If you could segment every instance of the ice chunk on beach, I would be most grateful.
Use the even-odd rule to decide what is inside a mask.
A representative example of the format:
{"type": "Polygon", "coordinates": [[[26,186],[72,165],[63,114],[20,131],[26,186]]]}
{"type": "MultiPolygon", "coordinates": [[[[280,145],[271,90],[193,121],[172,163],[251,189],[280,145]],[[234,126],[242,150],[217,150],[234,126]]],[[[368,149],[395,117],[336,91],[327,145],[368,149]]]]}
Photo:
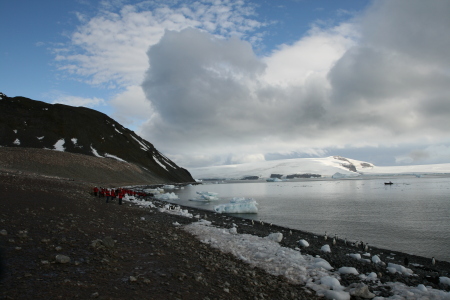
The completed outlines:
{"type": "Polygon", "coordinates": [[[314,261],[314,267],[318,268],[322,268],[329,271],[333,269],[334,269],[329,263],[329,262],[324,259],[320,258],[315,258],[314,261]]]}
{"type": "Polygon", "coordinates": [[[372,262],[376,264],[381,263],[381,259],[376,255],[375,254],[372,258],[372,262]]]}
{"type": "Polygon", "coordinates": [[[328,299],[341,300],[350,300],[350,298],[351,298],[349,293],[344,291],[327,290],[324,292],[324,296],[328,299]]]}
{"type": "Polygon", "coordinates": [[[409,276],[413,274],[413,271],[410,269],[400,265],[392,263],[388,263],[388,267],[387,268],[391,273],[395,273],[397,272],[407,276],[409,276]]]}
{"type": "Polygon", "coordinates": [[[303,239],[299,241],[299,245],[302,247],[309,247],[309,243],[305,240],[303,239]]]}
{"type": "Polygon", "coordinates": [[[266,238],[273,241],[278,242],[278,243],[282,241],[283,237],[283,234],[279,232],[275,233],[273,233],[269,234],[266,238]]]}
{"type": "Polygon", "coordinates": [[[439,277],[440,281],[440,283],[445,284],[450,286],[450,278],[448,277],[439,277]]]}
{"type": "Polygon", "coordinates": [[[229,229],[229,233],[232,234],[237,234],[237,228],[235,227],[233,227],[229,229]]]}
{"type": "Polygon", "coordinates": [[[251,198],[233,198],[229,203],[225,204],[218,205],[214,207],[214,210],[219,213],[257,213],[258,210],[256,206],[257,204],[255,200],[251,198]]]}
{"type": "Polygon", "coordinates": [[[176,194],[172,192],[173,193],[169,193],[154,195],[154,198],[160,200],[178,200],[179,198],[176,194]]]}
{"type": "Polygon", "coordinates": [[[326,252],[331,252],[330,246],[327,244],[325,246],[324,244],[321,248],[321,251],[326,252]]]}
{"type": "Polygon", "coordinates": [[[343,267],[339,268],[338,272],[341,274],[350,274],[359,275],[358,271],[353,267],[343,267]]]}
{"type": "Polygon", "coordinates": [[[333,289],[337,288],[341,286],[340,282],[335,278],[330,276],[325,276],[320,279],[321,284],[333,289]]]}
{"type": "Polygon", "coordinates": [[[422,292],[427,292],[428,290],[423,284],[419,284],[417,287],[418,290],[422,292]]]}
{"type": "Polygon", "coordinates": [[[354,254],[349,254],[350,257],[357,259],[361,259],[361,255],[358,253],[354,254]]]}

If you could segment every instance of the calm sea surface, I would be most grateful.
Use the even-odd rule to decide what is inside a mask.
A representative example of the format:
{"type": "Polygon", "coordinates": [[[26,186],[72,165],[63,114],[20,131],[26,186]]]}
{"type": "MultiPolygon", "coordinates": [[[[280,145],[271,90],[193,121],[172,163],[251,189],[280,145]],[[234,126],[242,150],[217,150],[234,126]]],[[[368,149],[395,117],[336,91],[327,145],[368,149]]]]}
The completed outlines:
{"type": "Polygon", "coordinates": [[[235,216],[260,220],[282,226],[311,232],[323,235],[327,230],[329,237],[335,234],[352,241],[361,240],[375,246],[417,255],[450,261],[450,177],[392,177],[384,178],[334,180],[317,180],[305,181],[208,184],[193,186],[174,191],[181,199],[173,202],[188,206],[210,210],[217,204],[226,203],[233,197],[252,197],[258,202],[259,214],[240,214],[235,216]],[[218,192],[221,200],[209,203],[188,201],[197,196],[196,191],[218,192]],[[395,184],[389,186],[383,184],[390,180],[395,184]]]}

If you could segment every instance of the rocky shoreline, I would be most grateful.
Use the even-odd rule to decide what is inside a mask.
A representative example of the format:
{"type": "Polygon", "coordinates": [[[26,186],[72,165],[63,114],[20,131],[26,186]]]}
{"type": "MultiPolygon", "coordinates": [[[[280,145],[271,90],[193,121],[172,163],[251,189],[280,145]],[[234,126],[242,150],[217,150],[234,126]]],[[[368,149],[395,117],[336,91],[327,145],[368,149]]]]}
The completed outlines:
{"type": "MultiPolygon", "coordinates": [[[[173,214],[161,212],[156,208],[142,208],[126,203],[120,207],[117,202],[107,203],[89,194],[90,186],[86,183],[4,172],[0,174],[0,246],[3,250],[5,269],[0,286],[0,299],[65,299],[70,298],[127,299],[319,299],[315,292],[305,287],[291,282],[282,276],[271,275],[258,268],[252,267],[231,255],[213,248],[201,242],[174,223],[189,224],[197,220],[173,214]]],[[[360,253],[364,259],[364,250],[339,242],[334,246],[330,243],[332,253],[324,253],[319,249],[326,243],[322,237],[306,232],[288,229],[269,224],[251,223],[251,221],[186,207],[193,214],[199,214],[214,225],[226,228],[237,226],[239,233],[246,233],[263,237],[274,232],[282,232],[284,237],[280,244],[285,247],[297,248],[299,239],[307,239],[311,246],[301,249],[301,254],[319,255],[337,269],[343,266],[356,268],[363,275],[374,271],[382,282],[402,282],[413,287],[422,284],[437,289],[449,291],[449,287],[435,280],[440,276],[449,276],[450,263],[438,261],[436,265],[432,265],[430,259],[387,250],[370,247],[371,256],[378,255],[382,261],[403,265],[406,257],[409,261],[409,266],[417,276],[405,276],[388,272],[385,266],[349,257],[348,253],[360,253]]],[[[369,290],[379,296],[392,296],[389,288],[369,283],[369,290]]],[[[342,273],[340,282],[344,286],[361,282],[359,276],[342,273]]],[[[165,202],[153,201],[158,207],[164,206],[165,202]]]]}

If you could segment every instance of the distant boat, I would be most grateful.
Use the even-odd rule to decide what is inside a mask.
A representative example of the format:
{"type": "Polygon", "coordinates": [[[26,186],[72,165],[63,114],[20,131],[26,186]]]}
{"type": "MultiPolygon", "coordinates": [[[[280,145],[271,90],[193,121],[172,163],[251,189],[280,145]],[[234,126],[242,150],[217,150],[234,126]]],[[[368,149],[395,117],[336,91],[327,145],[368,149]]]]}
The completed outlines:
{"type": "Polygon", "coordinates": [[[391,185],[394,184],[390,181],[391,182],[386,182],[383,184],[387,185],[391,185]]]}

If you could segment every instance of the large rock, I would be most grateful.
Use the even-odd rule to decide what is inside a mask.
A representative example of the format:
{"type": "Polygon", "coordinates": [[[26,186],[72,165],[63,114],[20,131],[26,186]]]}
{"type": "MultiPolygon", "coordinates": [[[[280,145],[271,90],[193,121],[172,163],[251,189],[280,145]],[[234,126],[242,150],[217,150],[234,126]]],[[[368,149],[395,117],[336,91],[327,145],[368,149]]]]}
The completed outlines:
{"type": "Polygon", "coordinates": [[[71,261],[70,257],[63,255],[59,254],[58,256],[57,254],[55,259],[57,263],[66,264],[64,263],[69,263],[71,261]]]}

